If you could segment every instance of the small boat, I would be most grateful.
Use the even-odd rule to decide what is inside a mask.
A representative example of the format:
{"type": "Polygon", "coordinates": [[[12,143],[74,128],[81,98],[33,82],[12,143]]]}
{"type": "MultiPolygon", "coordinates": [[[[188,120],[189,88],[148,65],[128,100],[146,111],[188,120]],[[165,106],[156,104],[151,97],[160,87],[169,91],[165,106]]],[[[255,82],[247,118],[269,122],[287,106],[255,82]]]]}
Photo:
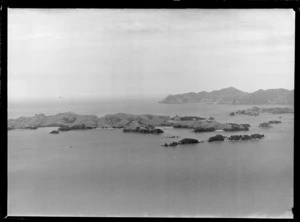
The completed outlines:
{"type": "Polygon", "coordinates": [[[215,131],[221,132],[224,130],[217,130],[215,131]]]}

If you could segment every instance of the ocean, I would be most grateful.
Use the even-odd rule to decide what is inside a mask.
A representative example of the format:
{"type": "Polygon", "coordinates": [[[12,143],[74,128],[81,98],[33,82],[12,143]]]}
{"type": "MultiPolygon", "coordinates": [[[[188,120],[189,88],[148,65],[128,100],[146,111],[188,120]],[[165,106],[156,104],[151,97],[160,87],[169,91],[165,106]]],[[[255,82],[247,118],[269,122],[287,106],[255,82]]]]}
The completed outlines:
{"type": "MultiPolygon", "coordinates": [[[[120,113],[166,115],[191,115],[203,117],[213,117],[220,122],[250,123],[251,127],[249,132],[219,132],[197,133],[184,129],[164,128],[165,133],[160,135],[146,135],[130,133],[124,133],[119,129],[99,129],[63,132],[57,135],[49,134],[55,128],[49,127],[32,130],[12,130],[8,132],[8,216],[82,216],[189,217],[245,217],[292,218],[293,196],[294,114],[246,116],[242,115],[229,116],[229,112],[253,107],[249,105],[201,104],[159,104],[157,99],[140,99],[42,102],[36,103],[8,103],[8,117],[32,116],[38,113],[49,115],[70,111],[80,114],[93,114],[100,117],[107,114],[120,113]],[[172,147],[161,147],[165,143],[169,143],[187,137],[204,140],[214,135],[252,134],[261,132],[266,137],[258,141],[243,141],[233,142],[229,141],[172,147]],[[279,120],[283,122],[267,129],[258,128],[258,124],[270,120],[279,120]],[[169,138],[172,136],[179,136],[179,138],[169,138]]],[[[272,107],[267,105],[258,107],[272,107]]]]}

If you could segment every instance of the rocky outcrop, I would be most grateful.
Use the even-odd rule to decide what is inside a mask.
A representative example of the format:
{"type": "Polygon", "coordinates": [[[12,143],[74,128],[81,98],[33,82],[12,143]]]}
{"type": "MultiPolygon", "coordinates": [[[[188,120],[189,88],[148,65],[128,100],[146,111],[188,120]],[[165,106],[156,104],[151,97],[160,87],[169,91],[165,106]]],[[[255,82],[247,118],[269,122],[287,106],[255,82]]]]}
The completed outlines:
{"type": "Polygon", "coordinates": [[[55,130],[54,130],[49,133],[51,134],[59,134],[59,131],[55,130]]]}
{"type": "Polygon", "coordinates": [[[235,115],[236,114],[239,114],[252,116],[256,116],[260,115],[260,108],[256,107],[252,107],[251,109],[241,110],[236,111],[235,115]]]}
{"type": "Polygon", "coordinates": [[[214,136],[213,136],[208,139],[208,142],[223,141],[225,140],[226,136],[223,136],[219,134],[214,136]]]}
{"type": "Polygon", "coordinates": [[[263,122],[265,123],[261,123],[260,122],[259,127],[266,128],[270,128],[271,126],[269,122],[263,122]]]}
{"type": "Polygon", "coordinates": [[[283,122],[276,120],[270,120],[272,121],[264,122],[259,124],[259,127],[268,128],[272,127],[271,124],[279,124],[283,122]]]}
{"type": "Polygon", "coordinates": [[[254,134],[250,135],[232,135],[226,138],[230,141],[236,141],[243,140],[241,141],[250,140],[260,139],[264,137],[264,135],[262,134],[254,134]]]}
{"type": "Polygon", "coordinates": [[[169,144],[165,143],[164,146],[166,147],[170,146],[173,147],[179,145],[178,142],[173,142],[169,144]]]}
{"type": "MultiPolygon", "coordinates": [[[[243,135],[238,135],[224,136],[219,134],[209,138],[207,141],[210,142],[218,142],[227,140],[228,141],[242,141],[257,140],[261,139],[265,136],[262,134],[243,135]]],[[[173,142],[169,144],[166,143],[162,146],[169,147],[173,147],[182,144],[191,144],[204,143],[204,141],[200,141],[195,139],[186,138],[182,140],[181,140],[178,142],[173,142]]]]}
{"type": "Polygon", "coordinates": [[[193,144],[198,143],[200,142],[196,139],[189,138],[185,138],[181,140],[180,139],[179,144],[193,144]]]}
{"type": "Polygon", "coordinates": [[[286,107],[278,107],[266,108],[252,107],[251,109],[241,110],[236,111],[235,113],[233,112],[232,111],[230,115],[238,114],[245,115],[253,116],[257,116],[263,113],[278,114],[283,114],[292,113],[294,112],[292,108],[286,107]]]}
{"type": "Polygon", "coordinates": [[[264,137],[264,135],[262,134],[252,134],[251,137],[251,139],[260,139],[264,137]]]}
{"type": "Polygon", "coordinates": [[[244,137],[241,135],[232,135],[228,137],[228,140],[233,141],[237,141],[242,139],[244,137]]]}
{"type": "Polygon", "coordinates": [[[200,141],[196,139],[189,138],[185,138],[181,140],[178,142],[174,142],[173,140],[173,142],[169,144],[165,143],[163,146],[167,147],[169,146],[173,147],[178,145],[182,145],[193,144],[201,143],[204,141],[200,141]]]}
{"type": "Polygon", "coordinates": [[[250,126],[250,124],[242,124],[228,123],[232,126],[230,127],[224,128],[224,131],[228,131],[232,132],[237,131],[248,131],[250,126]]]}

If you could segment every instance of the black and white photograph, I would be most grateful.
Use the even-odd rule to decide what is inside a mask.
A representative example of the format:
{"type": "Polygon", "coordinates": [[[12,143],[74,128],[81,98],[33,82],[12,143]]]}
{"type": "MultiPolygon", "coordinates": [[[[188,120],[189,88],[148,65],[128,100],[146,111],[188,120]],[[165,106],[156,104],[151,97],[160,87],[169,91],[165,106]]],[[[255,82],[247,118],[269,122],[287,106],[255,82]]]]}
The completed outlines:
{"type": "Polygon", "coordinates": [[[91,8],[87,9],[7,8],[7,139],[8,159],[7,216],[103,217],[264,218],[293,218],[294,196],[294,119],[295,11],[290,9],[170,9],[91,8]]]}

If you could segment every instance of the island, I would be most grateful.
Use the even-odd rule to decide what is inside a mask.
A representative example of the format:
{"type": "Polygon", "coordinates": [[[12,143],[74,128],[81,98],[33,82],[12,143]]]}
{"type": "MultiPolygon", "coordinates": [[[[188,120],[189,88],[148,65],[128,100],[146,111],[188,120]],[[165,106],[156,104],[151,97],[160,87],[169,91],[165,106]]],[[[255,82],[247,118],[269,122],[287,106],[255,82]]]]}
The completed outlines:
{"type": "Polygon", "coordinates": [[[270,125],[275,124],[280,124],[281,122],[282,121],[272,120],[268,122],[265,122],[261,123],[260,122],[259,127],[265,128],[269,128],[273,126],[270,125]]]}
{"type": "Polygon", "coordinates": [[[164,134],[163,127],[169,127],[190,129],[197,133],[204,132],[210,132],[218,130],[221,131],[248,131],[250,126],[249,124],[223,123],[218,122],[212,117],[207,118],[194,116],[179,116],[177,115],[173,117],[160,115],[149,115],[151,114],[138,115],[119,113],[106,115],[102,117],[98,117],[95,115],[81,115],[71,112],[64,113],[61,113],[54,115],[47,116],[41,113],[31,117],[20,117],[16,119],[8,119],[8,130],[17,129],[36,129],[40,127],[58,127],[57,131],[61,132],[73,130],[89,130],[97,128],[116,128],[123,129],[123,133],[133,132],[131,133],[152,134],[164,134]]]}
{"type": "Polygon", "coordinates": [[[54,130],[49,133],[51,134],[59,134],[59,131],[55,130],[54,130]]]}
{"type": "Polygon", "coordinates": [[[208,139],[208,142],[225,141],[225,140],[232,141],[238,141],[243,140],[241,141],[254,140],[261,139],[265,136],[263,134],[259,134],[245,135],[233,135],[229,136],[229,137],[218,134],[218,135],[213,136],[208,139]]]}
{"type": "MultiPolygon", "coordinates": [[[[248,131],[251,124],[223,123],[217,122],[213,117],[203,118],[205,117],[191,116],[179,116],[177,115],[173,117],[161,115],[152,115],[148,114],[138,115],[119,113],[106,115],[102,117],[98,117],[95,115],[81,115],[71,112],[66,112],[48,116],[41,114],[37,114],[32,117],[20,117],[16,119],[8,119],[8,130],[19,129],[37,129],[41,127],[57,127],[57,130],[50,131],[50,134],[59,134],[60,132],[98,129],[121,129],[125,133],[150,134],[159,135],[164,133],[163,128],[168,127],[190,129],[195,133],[219,131],[231,132],[240,131],[248,131]]],[[[228,141],[242,141],[262,139],[265,136],[261,134],[243,135],[235,135],[225,136],[218,134],[208,138],[207,142],[228,141]]],[[[180,145],[186,145],[191,144],[204,143],[204,141],[200,141],[192,138],[184,138],[177,142],[166,143],[162,146],[169,147],[174,147],[180,145]]],[[[271,124],[278,124],[282,121],[272,120],[271,121],[260,124],[261,127],[270,127],[271,124]]],[[[178,136],[171,136],[170,138],[178,138],[178,136]]]]}
{"type": "Polygon", "coordinates": [[[272,125],[268,122],[262,122],[264,123],[260,123],[259,126],[259,127],[266,128],[270,128],[271,126],[272,125]]]}
{"type": "Polygon", "coordinates": [[[292,108],[288,107],[281,107],[263,108],[256,107],[256,106],[251,108],[243,110],[239,110],[235,112],[232,112],[229,114],[230,116],[239,115],[257,116],[263,113],[276,114],[287,114],[292,113],[294,112],[292,108]]]}
{"type": "Polygon", "coordinates": [[[178,142],[173,142],[169,144],[165,143],[163,146],[167,147],[169,146],[173,147],[179,145],[195,144],[204,142],[205,141],[200,141],[196,139],[189,138],[185,138],[183,139],[178,142]]]}

